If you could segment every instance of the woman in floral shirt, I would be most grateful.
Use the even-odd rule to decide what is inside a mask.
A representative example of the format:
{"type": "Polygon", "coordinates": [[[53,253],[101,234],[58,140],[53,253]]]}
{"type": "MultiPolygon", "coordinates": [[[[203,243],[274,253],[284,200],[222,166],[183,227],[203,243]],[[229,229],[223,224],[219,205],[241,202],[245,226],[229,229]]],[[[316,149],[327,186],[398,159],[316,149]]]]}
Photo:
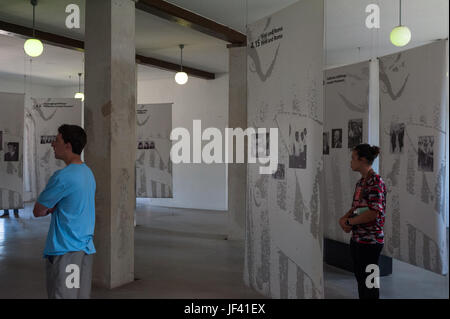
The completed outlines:
{"type": "Polygon", "coordinates": [[[367,265],[376,265],[378,268],[378,262],[384,243],[384,234],[383,229],[385,221],[386,193],[386,188],[382,179],[371,167],[373,162],[377,157],[379,153],[379,147],[366,144],[360,144],[353,149],[352,153],[351,168],[361,174],[361,178],[356,185],[351,209],[339,220],[339,224],[346,233],[352,231],[352,237],[350,243],[351,254],[353,261],[354,271],[358,284],[359,299],[379,299],[379,280],[375,278],[375,286],[370,284],[373,280],[366,285],[367,276],[373,273],[373,269],[366,270],[367,265]]]}

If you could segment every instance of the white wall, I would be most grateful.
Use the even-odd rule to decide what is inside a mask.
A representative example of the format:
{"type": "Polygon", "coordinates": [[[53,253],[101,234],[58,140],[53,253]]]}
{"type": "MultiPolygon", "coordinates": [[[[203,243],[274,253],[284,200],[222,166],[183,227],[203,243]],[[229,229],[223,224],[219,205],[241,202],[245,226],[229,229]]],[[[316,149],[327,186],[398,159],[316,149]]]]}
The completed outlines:
{"type": "MultiPolygon", "coordinates": [[[[157,103],[173,103],[172,118],[173,128],[183,127],[191,131],[191,149],[192,147],[192,121],[199,118],[202,122],[202,130],[208,127],[215,127],[223,131],[228,123],[228,75],[223,75],[213,80],[203,80],[191,77],[186,85],[181,86],[175,83],[173,78],[157,80],[139,81],[137,93],[138,97],[138,104],[157,103]]],[[[227,164],[204,164],[173,164],[173,199],[145,199],[145,202],[155,205],[173,207],[178,207],[217,210],[227,210],[227,164]]]]}
{"type": "MultiPolygon", "coordinates": [[[[62,88],[54,86],[44,85],[40,85],[36,83],[38,81],[34,80],[32,84],[28,78],[27,82],[14,79],[0,77],[0,92],[19,93],[25,93],[25,106],[31,106],[31,97],[37,98],[58,97],[62,97],[63,92],[62,88]]],[[[68,97],[74,97],[73,96],[66,96],[68,97]]]]}

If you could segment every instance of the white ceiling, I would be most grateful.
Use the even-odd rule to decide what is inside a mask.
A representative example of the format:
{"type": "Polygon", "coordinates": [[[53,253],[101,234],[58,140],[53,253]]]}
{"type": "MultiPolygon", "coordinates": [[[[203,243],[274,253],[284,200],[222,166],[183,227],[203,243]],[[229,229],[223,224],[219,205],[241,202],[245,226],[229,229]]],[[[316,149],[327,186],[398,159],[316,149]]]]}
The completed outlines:
{"type": "Polygon", "coordinates": [[[389,36],[392,29],[399,24],[399,0],[325,0],[325,29],[327,66],[345,64],[378,56],[382,56],[428,43],[434,40],[448,38],[449,4],[449,0],[402,0],[402,24],[407,25],[412,33],[411,43],[402,48],[397,48],[390,43],[389,36]],[[368,14],[364,10],[368,4],[378,4],[380,8],[380,29],[368,29],[365,25],[365,21],[368,14]]]}
{"type": "MultiPolygon", "coordinates": [[[[390,53],[405,49],[396,49],[389,41],[389,31],[398,24],[398,1],[392,0],[325,0],[325,29],[327,65],[340,65],[390,53]],[[370,30],[365,27],[365,7],[371,3],[379,4],[381,11],[381,28],[377,30],[370,30]]],[[[140,11],[136,9],[136,51],[141,54],[174,62],[179,62],[179,54],[178,43],[186,44],[183,56],[186,65],[216,73],[226,73],[228,69],[228,55],[225,42],[140,11]]],[[[25,73],[52,85],[72,85],[78,83],[77,74],[82,67],[83,54],[75,51],[46,46],[45,54],[33,60],[31,74],[28,61],[23,52],[23,40],[0,35],[0,76],[8,76],[22,78],[25,73]]],[[[167,0],[172,3],[185,8],[242,32],[245,32],[245,25],[279,10],[295,2],[294,0],[167,0]]],[[[403,22],[410,27],[413,35],[412,41],[406,48],[424,44],[438,38],[448,38],[449,0],[403,0],[403,22]]],[[[84,18],[85,0],[40,0],[36,9],[36,28],[80,40],[84,39],[84,18]],[[65,28],[65,6],[71,2],[79,5],[82,13],[80,30],[65,28]]],[[[27,26],[32,26],[32,8],[28,0],[0,0],[0,20],[27,26]]],[[[172,77],[174,73],[139,66],[138,79],[155,79],[163,77],[172,77]]]]}

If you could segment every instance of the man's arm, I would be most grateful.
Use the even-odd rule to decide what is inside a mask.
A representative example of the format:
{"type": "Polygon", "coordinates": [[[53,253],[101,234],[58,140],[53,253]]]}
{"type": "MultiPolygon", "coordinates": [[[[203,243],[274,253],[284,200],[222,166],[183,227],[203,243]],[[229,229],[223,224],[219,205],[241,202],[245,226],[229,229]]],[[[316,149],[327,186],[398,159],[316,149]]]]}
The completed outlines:
{"type": "Polygon", "coordinates": [[[46,207],[38,202],[36,202],[33,211],[33,215],[36,217],[43,217],[49,214],[49,213],[53,213],[53,212],[55,209],[55,207],[50,209],[46,207]]]}

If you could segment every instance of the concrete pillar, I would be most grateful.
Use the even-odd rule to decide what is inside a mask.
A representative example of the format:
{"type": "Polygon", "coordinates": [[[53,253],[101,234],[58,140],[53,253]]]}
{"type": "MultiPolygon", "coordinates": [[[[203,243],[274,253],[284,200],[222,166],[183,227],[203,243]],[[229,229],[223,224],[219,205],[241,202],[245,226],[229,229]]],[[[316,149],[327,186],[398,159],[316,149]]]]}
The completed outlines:
{"type": "MultiPolygon", "coordinates": [[[[228,127],[233,128],[241,127],[244,131],[247,127],[247,47],[231,47],[229,50],[229,118],[228,127]]],[[[247,164],[243,163],[239,164],[235,163],[228,165],[228,239],[233,240],[243,240],[245,232],[246,196],[247,188],[247,164]]],[[[232,154],[236,154],[235,147],[232,154]]],[[[248,147],[246,142],[245,147],[248,147]]]]}
{"type": "Polygon", "coordinates": [[[134,218],[135,196],[135,128],[136,118],[135,114],[136,94],[135,40],[135,3],[131,0],[96,0],[86,1],[85,44],[85,127],[88,139],[85,155],[87,165],[91,167],[97,181],[96,204],[96,223],[94,241],[97,252],[94,258],[93,280],[95,284],[111,289],[130,282],[134,280],[134,218]]]}

